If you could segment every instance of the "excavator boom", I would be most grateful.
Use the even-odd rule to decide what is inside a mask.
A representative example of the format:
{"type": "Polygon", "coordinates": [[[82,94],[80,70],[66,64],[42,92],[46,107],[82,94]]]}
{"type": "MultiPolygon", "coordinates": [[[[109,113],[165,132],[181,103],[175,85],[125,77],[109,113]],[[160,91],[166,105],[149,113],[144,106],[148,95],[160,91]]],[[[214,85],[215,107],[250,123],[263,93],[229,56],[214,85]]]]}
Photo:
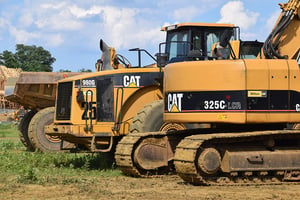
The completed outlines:
{"type": "Polygon", "coordinates": [[[278,20],[275,26],[265,42],[263,47],[263,51],[265,58],[270,59],[276,58],[279,59],[287,59],[285,58],[293,59],[297,59],[299,62],[299,53],[300,49],[299,47],[300,39],[299,35],[300,35],[300,0],[291,0],[287,3],[283,4],[279,4],[282,10],[282,12],[278,19],[278,20]]]}

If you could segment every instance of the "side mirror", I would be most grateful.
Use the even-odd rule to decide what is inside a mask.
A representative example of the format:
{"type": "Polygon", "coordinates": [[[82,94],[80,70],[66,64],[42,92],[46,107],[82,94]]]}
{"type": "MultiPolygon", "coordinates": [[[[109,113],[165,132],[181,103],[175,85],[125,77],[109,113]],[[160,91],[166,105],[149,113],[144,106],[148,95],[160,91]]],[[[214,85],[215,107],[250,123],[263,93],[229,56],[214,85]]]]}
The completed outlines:
{"type": "Polygon", "coordinates": [[[155,55],[157,58],[157,63],[158,67],[163,67],[167,65],[169,60],[169,54],[165,53],[158,53],[155,55]]]}
{"type": "Polygon", "coordinates": [[[79,90],[77,93],[76,99],[78,103],[79,101],[79,103],[84,101],[84,96],[83,91],[79,90]]]}

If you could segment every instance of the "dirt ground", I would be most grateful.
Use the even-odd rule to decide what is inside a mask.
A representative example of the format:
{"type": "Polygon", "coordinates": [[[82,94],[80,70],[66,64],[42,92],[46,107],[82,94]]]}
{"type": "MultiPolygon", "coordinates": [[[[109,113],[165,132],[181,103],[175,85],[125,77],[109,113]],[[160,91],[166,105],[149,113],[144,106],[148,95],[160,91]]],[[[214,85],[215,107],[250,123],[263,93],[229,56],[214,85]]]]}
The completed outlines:
{"type": "Polygon", "coordinates": [[[157,178],[144,178],[140,179],[123,176],[113,177],[106,177],[98,179],[96,183],[83,184],[61,185],[14,185],[12,189],[11,186],[0,184],[0,199],[5,200],[14,199],[12,200],[43,199],[48,199],[52,200],[57,199],[66,200],[70,199],[74,200],[79,199],[110,199],[114,200],[121,199],[131,200],[136,199],[141,199],[145,200],[149,199],[167,199],[171,200],[184,199],[182,200],[199,199],[211,200],[218,199],[238,200],[245,199],[261,200],[274,199],[284,199],[289,200],[300,199],[300,185],[284,185],[262,186],[222,186],[218,187],[214,186],[195,186],[184,183],[181,179],[174,175],[172,176],[157,178]]]}
{"type": "Polygon", "coordinates": [[[159,178],[134,178],[121,175],[122,176],[104,177],[98,177],[93,181],[86,181],[82,180],[77,183],[53,184],[47,183],[43,185],[34,184],[8,183],[0,183],[0,200],[59,200],[76,200],[83,199],[87,200],[91,199],[100,200],[104,199],[113,200],[134,200],[138,199],[145,200],[191,200],[195,199],[200,200],[249,200],[295,200],[300,199],[300,185],[294,184],[271,185],[265,186],[193,186],[182,181],[182,179],[175,175],[169,176],[163,176],[159,178]]]}

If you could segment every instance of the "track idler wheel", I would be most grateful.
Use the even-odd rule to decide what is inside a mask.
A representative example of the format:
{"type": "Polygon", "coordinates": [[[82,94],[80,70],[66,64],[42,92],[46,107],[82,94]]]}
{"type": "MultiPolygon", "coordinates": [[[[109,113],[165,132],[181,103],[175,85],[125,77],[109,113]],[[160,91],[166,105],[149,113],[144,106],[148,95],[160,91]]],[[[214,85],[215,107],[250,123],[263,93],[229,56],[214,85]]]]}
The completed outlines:
{"type": "Polygon", "coordinates": [[[211,175],[215,174],[219,171],[221,164],[221,157],[218,151],[214,148],[206,148],[202,150],[201,151],[198,157],[197,164],[200,174],[211,175]]]}
{"type": "Polygon", "coordinates": [[[170,146],[167,144],[165,139],[163,138],[147,138],[140,143],[134,153],[134,161],[139,167],[140,168],[146,170],[151,170],[156,169],[163,166],[167,167],[168,165],[168,157],[173,157],[173,155],[168,155],[168,152],[171,152],[170,146]]]}

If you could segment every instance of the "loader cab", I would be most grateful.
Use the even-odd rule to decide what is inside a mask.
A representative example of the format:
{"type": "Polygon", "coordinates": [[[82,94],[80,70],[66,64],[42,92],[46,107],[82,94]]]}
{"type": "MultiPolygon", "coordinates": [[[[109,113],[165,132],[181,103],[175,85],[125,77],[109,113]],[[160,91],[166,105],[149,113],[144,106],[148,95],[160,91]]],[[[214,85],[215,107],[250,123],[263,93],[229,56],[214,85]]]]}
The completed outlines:
{"type": "Polygon", "coordinates": [[[214,50],[216,44],[220,42],[223,36],[225,31],[230,32],[230,40],[239,40],[239,28],[234,26],[233,24],[218,24],[196,23],[183,23],[165,27],[163,27],[162,30],[167,32],[166,37],[166,42],[161,43],[159,46],[159,53],[157,54],[158,62],[158,66],[164,66],[169,63],[197,60],[207,60],[212,59],[216,56],[214,50]]]}

